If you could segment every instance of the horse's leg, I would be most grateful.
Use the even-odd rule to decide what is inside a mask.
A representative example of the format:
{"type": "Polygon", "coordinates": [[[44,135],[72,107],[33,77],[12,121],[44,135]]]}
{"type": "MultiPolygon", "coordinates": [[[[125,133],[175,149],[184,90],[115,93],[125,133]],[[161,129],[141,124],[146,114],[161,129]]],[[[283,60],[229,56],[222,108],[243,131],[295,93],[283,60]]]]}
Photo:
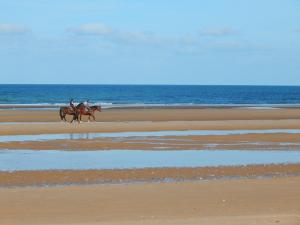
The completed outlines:
{"type": "Polygon", "coordinates": [[[73,117],[71,121],[70,120],[70,124],[71,122],[72,124],[75,119],[75,114],[73,114],[73,117]]]}
{"type": "Polygon", "coordinates": [[[96,121],[95,118],[94,114],[92,114],[93,120],[96,121]]]}
{"type": "Polygon", "coordinates": [[[64,118],[63,115],[60,114],[61,122],[64,122],[64,118]]]}
{"type": "Polygon", "coordinates": [[[65,115],[65,112],[61,109],[60,108],[59,114],[61,121],[61,122],[65,121],[65,117],[64,119],[65,115]]]}
{"type": "Polygon", "coordinates": [[[88,122],[90,122],[90,113],[88,116],[88,122]]]}
{"type": "Polygon", "coordinates": [[[78,114],[76,113],[71,114],[73,115],[73,117],[72,122],[76,120],[77,120],[78,123],[78,114]]]}
{"type": "Polygon", "coordinates": [[[64,113],[63,116],[64,122],[68,122],[67,121],[66,117],[67,113],[64,113]]]}
{"type": "Polygon", "coordinates": [[[80,112],[79,120],[80,124],[82,121],[81,120],[82,118],[82,114],[80,112]]]}
{"type": "Polygon", "coordinates": [[[78,118],[77,114],[73,112],[74,113],[71,113],[69,114],[73,116],[71,122],[69,123],[72,123],[76,120],[78,120],[78,118]]]}

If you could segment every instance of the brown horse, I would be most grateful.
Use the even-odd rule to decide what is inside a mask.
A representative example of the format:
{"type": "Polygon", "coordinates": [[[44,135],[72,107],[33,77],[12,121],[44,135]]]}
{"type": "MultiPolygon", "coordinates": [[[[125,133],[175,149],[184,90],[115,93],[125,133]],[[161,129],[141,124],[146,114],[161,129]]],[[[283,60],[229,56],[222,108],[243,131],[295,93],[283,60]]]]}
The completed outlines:
{"type": "Polygon", "coordinates": [[[96,110],[97,111],[101,112],[101,106],[97,106],[97,105],[89,107],[86,106],[82,103],[81,103],[77,105],[76,108],[78,110],[79,114],[79,121],[81,121],[82,114],[83,115],[88,115],[89,117],[88,116],[88,121],[90,121],[90,117],[92,117],[95,122],[95,118],[94,114],[96,110]]]}
{"type": "Polygon", "coordinates": [[[66,119],[66,115],[73,115],[73,120],[72,118],[71,123],[75,120],[77,120],[79,122],[78,118],[79,114],[79,111],[77,110],[75,109],[77,108],[73,109],[72,107],[68,106],[69,107],[60,107],[59,115],[60,115],[61,120],[66,122],[67,121],[66,119]]]}

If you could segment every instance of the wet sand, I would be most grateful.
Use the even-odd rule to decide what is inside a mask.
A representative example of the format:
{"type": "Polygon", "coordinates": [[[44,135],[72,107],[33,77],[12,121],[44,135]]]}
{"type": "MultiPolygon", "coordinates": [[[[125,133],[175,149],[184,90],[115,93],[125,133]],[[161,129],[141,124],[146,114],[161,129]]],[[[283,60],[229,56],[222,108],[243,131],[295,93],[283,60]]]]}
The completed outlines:
{"type": "Polygon", "coordinates": [[[31,123],[9,124],[0,124],[0,135],[29,134],[42,134],[65,133],[82,133],[105,132],[116,132],[139,131],[151,131],[174,130],[241,130],[278,129],[300,129],[300,119],[298,120],[235,120],[213,121],[154,121],[156,122],[148,121],[144,121],[128,122],[124,121],[104,122],[73,124],[59,122],[43,123],[31,123]]]}
{"type": "MultiPolygon", "coordinates": [[[[28,109],[12,110],[0,110],[0,135],[39,134],[80,133],[103,132],[153,131],[174,130],[234,130],[285,129],[300,129],[300,108],[281,108],[267,109],[245,108],[234,108],[215,107],[211,108],[150,108],[146,109],[142,108],[124,109],[120,108],[112,109],[104,109],[102,113],[97,112],[96,116],[98,121],[103,122],[90,123],[72,124],[59,122],[58,111],[54,110],[32,110],[28,109]],[[24,122],[8,124],[10,122],[19,122],[24,122]]],[[[89,140],[60,140],[37,142],[22,142],[0,143],[0,148],[19,149],[23,148],[34,149],[113,149],[154,149],[158,147],[162,147],[168,149],[274,149],[298,149],[300,142],[299,134],[247,134],[245,135],[238,135],[200,136],[176,137],[176,142],[172,136],[162,141],[162,145],[157,146],[156,142],[162,140],[154,140],[153,142],[149,139],[147,144],[143,139],[133,141],[129,138],[122,140],[109,138],[105,138],[89,140]],[[281,146],[281,142],[290,144],[281,146]],[[257,143],[256,147],[253,143],[257,143]]]]}
{"type": "Polygon", "coordinates": [[[128,122],[124,121],[106,122],[95,122],[77,124],[77,123],[72,124],[59,122],[47,123],[32,123],[10,124],[0,124],[0,135],[21,134],[40,134],[63,133],[77,133],[100,132],[116,132],[139,131],[149,131],[172,130],[241,130],[246,129],[250,130],[267,129],[300,129],[300,120],[294,120],[235,120],[213,121],[163,121],[159,122],[145,121],[128,122]]]}
{"type": "Polygon", "coordinates": [[[72,139],[41,141],[24,141],[0,142],[0,149],[15,149],[50,150],[78,150],[82,151],[87,150],[107,150],[111,149],[152,150],[208,150],[259,150],[300,150],[300,134],[285,134],[279,133],[277,134],[255,134],[233,135],[218,135],[196,136],[175,136],[153,137],[124,137],[84,139],[70,140],[72,139]]]}
{"type": "MultiPolygon", "coordinates": [[[[0,135],[37,134],[80,133],[103,132],[153,131],[174,130],[232,130],[243,129],[247,130],[272,129],[300,129],[300,109],[296,108],[267,109],[243,108],[177,108],[158,108],[140,109],[136,108],[134,109],[104,109],[103,112],[96,114],[98,120],[103,122],[79,123],[70,124],[50,121],[59,121],[57,111],[51,110],[0,110],[0,121],[5,122],[28,121],[27,122],[8,124],[0,123],[0,135]]],[[[214,149],[271,149],[288,150],[299,149],[300,142],[300,138],[299,134],[246,134],[244,135],[192,136],[179,136],[153,140],[141,138],[133,140],[129,138],[98,138],[91,140],[57,140],[37,142],[26,141],[22,142],[0,143],[0,148],[15,149],[35,149],[39,150],[48,149],[64,149],[79,150],[86,149],[90,150],[113,149],[214,149]]]]}
{"type": "MultiPolygon", "coordinates": [[[[119,108],[103,109],[102,112],[96,112],[97,121],[102,122],[125,121],[202,121],[225,120],[270,120],[293,119],[300,119],[300,108],[265,108],[260,109],[254,108],[224,107],[207,107],[205,108],[201,107],[197,108],[171,107],[173,108],[168,107],[164,108],[119,108]]],[[[6,109],[8,110],[0,110],[0,122],[55,122],[60,121],[58,109],[44,110],[21,109],[15,110],[6,109]]],[[[68,119],[71,119],[71,116],[67,116],[68,119]]]]}
{"type": "Polygon", "coordinates": [[[0,110],[0,122],[26,122],[19,124],[0,124],[0,135],[15,134],[70,133],[105,132],[141,131],[178,130],[189,130],[206,129],[210,130],[251,129],[300,129],[300,109],[296,108],[268,109],[225,108],[204,108],[186,109],[182,108],[174,109],[165,108],[153,109],[149,109],[104,109],[102,113],[97,112],[96,116],[98,123],[89,123],[75,124],[61,123],[58,115],[58,111],[54,110],[0,110]],[[31,123],[33,122],[41,122],[39,123],[31,123]]]}
{"type": "Polygon", "coordinates": [[[200,180],[241,178],[271,177],[292,176],[300,176],[300,164],[282,164],[280,165],[257,165],[241,166],[219,167],[187,168],[158,168],[136,169],[125,169],[103,170],[71,170],[25,171],[0,172],[0,187],[29,186],[76,184],[118,183],[151,182],[156,182],[161,181],[165,182],[184,181],[191,180],[195,181],[200,180]]]}
{"type": "MultiPolygon", "coordinates": [[[[300,108],[265,108],[260,109],[254,108],[224,107],[205,107],[207,108],[199,107],[200,108],[168,107],[164,108],[119,108],[103,109],[102,112],[96,112],[97,121],[103,122],[124,121],[198,121],[227,120],[268,120],[291,119],[300,119],[300,108]]],[[[0,110],[0,122],[55,122],[60,121],[58,109],[44,110],[19,109],[17,110],[0,110]]],[[[70,120],[71,116],[68,117],[70,120]]]]}
{"type": "Polygon", "coordinates": [[[49,188],[0,188],[0,223],[5,225],[60,224],[88,224],[92,225],[101,224],[119,224],[126,225],[139,224],[152,225],[156,224],[169,225],[183,224],[188,225],[204,224],[213,225],[244,225],[257,224],[264,225],[275,224],[296,225],[300,224],[300,177],[290,177],[288,178],[258,179],[224,180],[175,183],[154,183],[123,185],[62,186],[49,188]]]}

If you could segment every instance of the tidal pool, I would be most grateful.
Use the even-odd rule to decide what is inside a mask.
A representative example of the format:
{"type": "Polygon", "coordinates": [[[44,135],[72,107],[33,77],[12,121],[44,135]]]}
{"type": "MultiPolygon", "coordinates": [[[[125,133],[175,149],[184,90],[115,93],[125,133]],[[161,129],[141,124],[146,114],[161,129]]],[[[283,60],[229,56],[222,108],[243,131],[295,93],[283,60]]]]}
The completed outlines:
{"type": "Polygon", "coordinates": [[[195,130],[173,131],[175,130],[167,131],[162,131],[140,132],[123,132],[101,133],[77,133],[71,134],[67,133],[63,134],[49,134],[27,135],[0,135],[0,142],[33,141],[38,141],[61,140],[69,140],[86,139],[103,138],[112,137],[110,138],[119,137],[149,137],[178,136],[196,136],[219,135],[233,135],[256,134],[276,134],[280,133],[293,134],[300,134],[300,129],[274,129],[272,130],[195,130]]]}
{"type": "Polygon", "coordinates": [[[77,170],[100,169],[121,169],[144,168],[185,167],[205,167],[228,166],[237,166],[263,164],[277,164],[300,163],[300,151],[280,151],[232,150],[228,150],[224,151],[220,150],[168,150],[151,151],[139,150],[123,150],[89,151],[69,151],[47,150],[40,151],[32,150],[0,150],[0,171],[40,170],[77,170]]]}

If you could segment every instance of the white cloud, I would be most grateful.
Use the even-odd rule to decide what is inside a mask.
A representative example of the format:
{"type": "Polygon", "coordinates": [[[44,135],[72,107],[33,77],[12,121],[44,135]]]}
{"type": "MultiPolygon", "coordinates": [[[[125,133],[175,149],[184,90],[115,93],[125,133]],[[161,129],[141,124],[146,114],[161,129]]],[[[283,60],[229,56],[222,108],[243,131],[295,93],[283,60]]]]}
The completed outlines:
{"type": "Polygon", "coordinates": [[[99,23],[92,23],[88,24],[83,24],[77,27],[68,29],[69,32],[79,35],[111,35],[109,34],[113,33],[113,29],[103,24],[99,23]]]}
{"type": "MultiPolygon", "coordinates": [[[[268,46],[258,45],[246,42],[241,40],[223,39],[222,37],[236,34],[237,32],[230,28],[213,28],[200,30],[200,34],[195,32],[193,33],[180,36],[169,36],[171,37],[156,35],[152,33],[148,33],[137,31],[122,30],[110,27],[101,23],[92,23],[88,24],[83,24],[77,27],[68,29],[67,31],[77,36],[93,36],[95,41],[89,41],[85,43],[97,45],[100,43],[113,44],[109,46],[115,46],[115,44],[135,46],[142,45],[153,46],[157,46],[162,49],[173,51],[180,53],[184,53],[197,54],[212,51],[238,51],[261,50],[269,50],[268,46]],[[204,36],[210,36],[217,37],[211,40],[204,38],[204,36]]],[[[80,40],[84,42],[84,38],[80,40]]]]}
{"type": "Polygon", "coordinates": [[[162,37],[159,37],[152,34],[148,34],[143,32],[135,32],[127,31],[125,32],[119,32],[117,36],[119,38],[124,41],[133,43],[137,43],[154,44],[159,44],[163,42],[163,41],[162,37]]]}
{"type": "Polygon", "coordinates": [[[83,24],[77,27],[67,29],[67,31],[71,33],[76,35],[89,36],[97,36],[108,39],[108,40],[134,44],[140,43],[149,44],[158,44],[162,42],[161,37],[156,36],[152,34],[144,33],[146,32],[134,31],[127,31],[115,29],[101,23],[91,23],[89,24],[83,24]]]}
{"type": "Polygon", "coordinates": [[[14,24],[0,24],[0,35],[20,35],[28,33],[29,31],[28,29],[22,26],[14,24]]]}
{"type": "Polygon", "coordinates": [[[205,28],[200,30],[199,33],[202,36],[223,36],[232,35],[236,34],[236,31],[231,28],[225,27],[221,28],[205,28]]]}

